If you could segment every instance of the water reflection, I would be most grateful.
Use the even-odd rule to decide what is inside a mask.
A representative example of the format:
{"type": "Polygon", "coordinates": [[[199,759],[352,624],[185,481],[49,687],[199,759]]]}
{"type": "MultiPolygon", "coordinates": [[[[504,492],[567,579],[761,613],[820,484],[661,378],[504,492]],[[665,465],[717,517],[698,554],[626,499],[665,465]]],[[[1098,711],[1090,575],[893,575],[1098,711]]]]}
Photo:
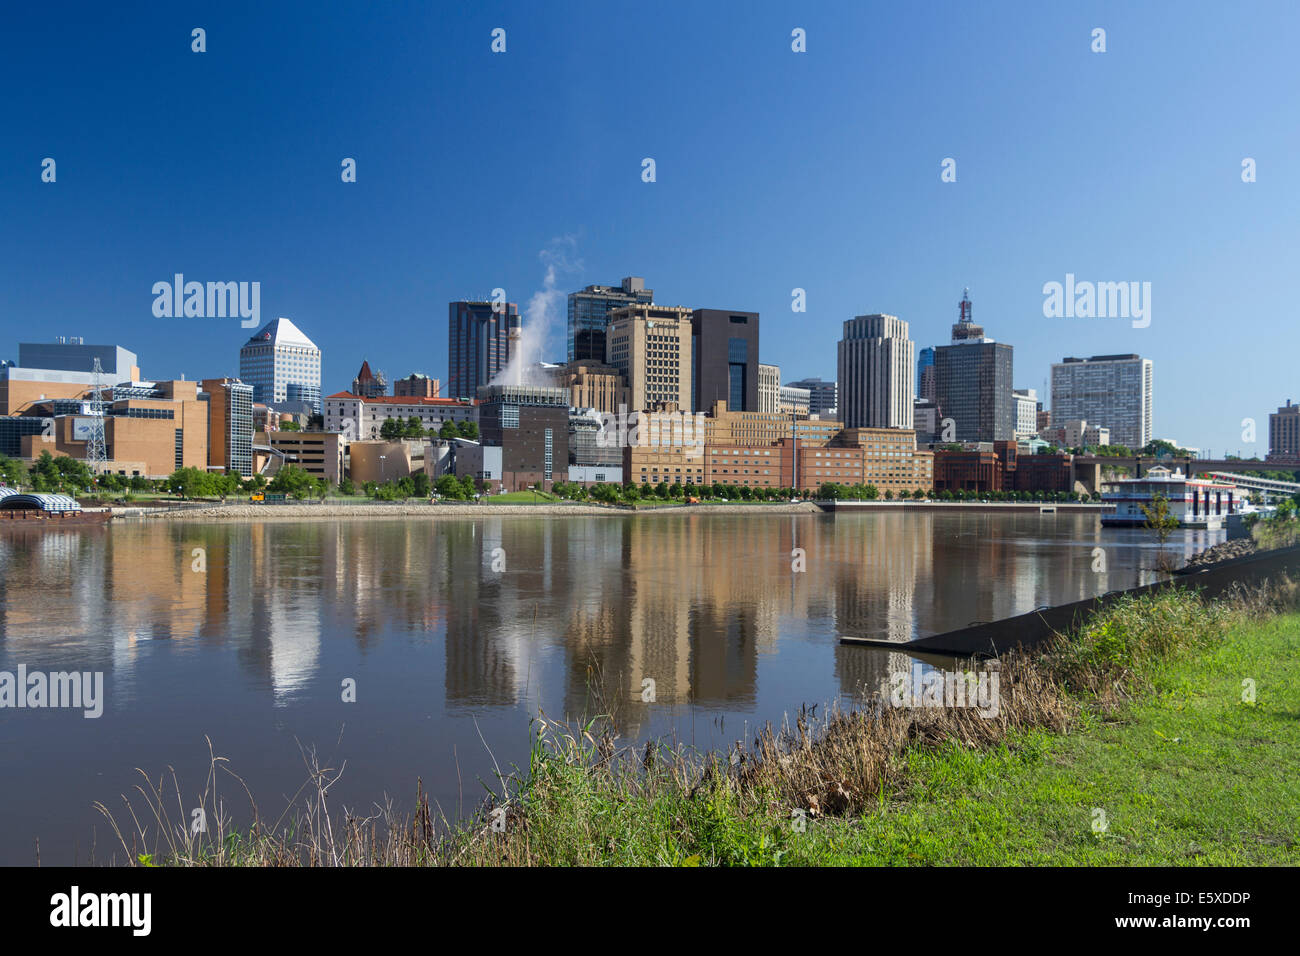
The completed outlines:
{"type": "MultiPolygon", "coordinates": [[[[484,518],[283,523],[151,524],[0,537],[0,668],[105,670],[108,707],[100,722],[9,711],[0,713],[0,769],[27,772],[30,788],[0,794],[0,809],[21,833],[56,825],[62,802],[89,805],[86,783],[69,783],[69,765],[109,779],[121,768],[167,766],[192,739],[216,731],[265,763],[268,780],[289,748],[268,735],[282,730],[294,740],[333,740],[348,721],[351,749],[370,761],[360,794],[403,788],[427,761],[435,794],[449,794],[483,736],[496,753],[516,753],[528,715],[578,716],[591,711],[593,681],[600,679],[626,736],[683,730],[724,717],[776,721],[786,711],[879,687],[891,671],[907,669],[907,655],[838,644],[840,634],[902,641],[1152,581],[1156,545],[1139,529],[1102,529],[1095,517],[934,513],[785,516],[757,513],[736,516],[695,514],[596,518],[484,518]],[[342,711],[339,690],[344,678],[357,678],[362,706],[342,711]],[[654,700],[642,700],[646,679],[653,681],[654,700]]],[[[1221,538],[1218,532],[1190,531],[1173,546],[1187,556],[1221,538]]],[[[9,862],[10,844],[0,840],[0,862],[9,862]]]]}

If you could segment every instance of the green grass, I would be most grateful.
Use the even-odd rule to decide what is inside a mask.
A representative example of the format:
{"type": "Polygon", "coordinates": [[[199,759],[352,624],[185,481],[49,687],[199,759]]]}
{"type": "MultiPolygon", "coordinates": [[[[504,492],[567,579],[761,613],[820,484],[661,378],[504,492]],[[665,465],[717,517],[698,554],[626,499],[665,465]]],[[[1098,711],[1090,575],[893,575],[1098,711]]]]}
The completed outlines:
{"type": "Polygon", "coordinates": [[[785,863],[812,865],[1180,865],[1300,864],[1300,661],[1300,614],[1234,625],[1224,642],[1167,660],[1150,672],[1153,692],[1106,719],[1094,715],[1067,737],[1039,731],[1012,733],[1004,745],[986,753],[949,744],[937,751],[910,751],[906,790],[883,800],[878,809],[851,820],[820,820],[786,842],[785,863]],[[1256,681],[1256,704],[1242,703],[1242,680],[1256,681]],[[1096,809],[1105,813],[1105,830],[1094,832],[1096,809]]]}
{"type": "Polygon", "coordinates": [[[487,496],[481,499],[485,504],[564,504],[565,500],[546,492],[521,491],[487,496]]]}
{"type": "Polygon", "coordinates": [[[1114,712],[1087,710],[1067,735],[1041,730],[1012,730],[999,745],[987,750],[947,743],[935,748],[911,747],[902,754],[901,784],[880,795],[866,811],[849,817],[804,818],[802,828],[782,814],[743,810],[727,787],[708,788],[692,797],[680,787],[649,788],[639,796],[617,795],[581,767],[558,759],[533,765],[528,818],[529,862],[545,865],[1185,865],[1300,864],[1300,686],[1300,613],[1255,620],[1234,619],[1221,642],[1182,649],[1141,669],[1147,691],[1114,712]],[[1256,681],[1256,703],[1242,702],[1245,677],[1256,681]]]}

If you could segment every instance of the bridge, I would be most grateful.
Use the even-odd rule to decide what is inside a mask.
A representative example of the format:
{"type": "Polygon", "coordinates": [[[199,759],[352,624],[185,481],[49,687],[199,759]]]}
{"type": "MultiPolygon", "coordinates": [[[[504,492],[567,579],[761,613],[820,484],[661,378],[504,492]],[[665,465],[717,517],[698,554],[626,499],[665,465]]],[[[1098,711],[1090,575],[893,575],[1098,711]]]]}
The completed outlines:
{"type": "Polygon", "coordinates": [[[1159,465],[1174,470],[1180,470],[1187,476],[1215,476],[1262,493],[1290,495],[1300,490],[1300,484],[1239,476],[1240,472],[1257,471],[1296,471],[1295,467],[1268,461],[1232,459],[1208,459],[1143,456],[1116,457],[1079,455],[1074,457],[1074,480],[1084,485],[1091,491],[1097,491],[1103,469],[1126,468],[1130,477],[1142,477],[1151,466],[1159,465]],[[1258,487],[1247,482],[1261,483],[1258,487]],[[1278,486],[1269,489],[1263,486],[1278,486]]]}
{"type": "Polygon", "coordinates": [[[1300,491],[1300,483],[1279,481],[1251,476],[1235,475],[1218,472],[1205,472],[1204,477],[1230,482],[1241,488],[1260,493],[1265,496],[1275,495],[1285,497],[1293,496],[1300,491]]]}

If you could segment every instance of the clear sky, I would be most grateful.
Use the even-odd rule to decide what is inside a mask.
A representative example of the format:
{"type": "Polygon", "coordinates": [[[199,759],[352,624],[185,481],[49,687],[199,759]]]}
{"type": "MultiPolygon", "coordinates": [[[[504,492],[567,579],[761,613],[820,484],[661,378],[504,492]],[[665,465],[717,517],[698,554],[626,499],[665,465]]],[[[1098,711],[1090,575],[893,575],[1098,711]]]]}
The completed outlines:
{"type": "MultiPolygon", "coordinates": [[[[179,272],[197,281],[260,281],[262,320],[287,315],[324,349],[325,393],[347,388],[363,357],[393,378],[418,370],[445,379],[447,301],[503,289],[523,308],[544,285],[546,250],[561,251],[560,291],[641,274],[663,304],[760,311],[763,361],[781,365],[783,380],[833,375],[841,323],[857,314],[886,311],[909,321],[917,348],[945,343],[964,286],[990,336],[1015,345],[1015,385],[1043,390],[1051,362],[1068,355],[1136,352],[1155,361],[1155,433],[1216,452],[1265,453],[1268,412],[1300,392],[1295,380],[1300,154],[1300,6],[1294,3],[787,3],[747,2],[307,3],[7,5],[0,34],[0,356],[16,360],[18,342],[69,334],[136,350],[146,378],[235,374],[246,331],[235,319],[154,318],[152,285],[179,272]],[[1078,280],[1151,282],[1151,325],[1139,329],[1123,318],[1044,318],[1043,284],[1078,280]],[[191,53],[192,28],[206,29],[207,53],[191,53]],[[356,158],[357,183],[340,181],[343,158],[356,158]],[[807,313],[790,311],[793,288],[807,290],[807,313]],[[1260,423],[1256,445],[1241,440],[1245,417],[1260,423]],[[955,158],[957,182],[941,183],[941,161],[955,158]],[[506,29],[506,53],[490,52],[494,27],[506,29]],[[41,182],[43,158],[56,159],[57,182],[41,182]],[[795,27],[806,29],[807,53],[790,50],[795,27]],[[1243,158],[1257,161],[1257,182],[1242,183],[1243,158]],[[642,182],[643,158],[655,159],[657,182],[642,182]],[[1106,53],[1091,51],[1096,27],[1106,29],[1106,53]]],[[[547,357],[563,360],[562,300],[547,357]]]]}

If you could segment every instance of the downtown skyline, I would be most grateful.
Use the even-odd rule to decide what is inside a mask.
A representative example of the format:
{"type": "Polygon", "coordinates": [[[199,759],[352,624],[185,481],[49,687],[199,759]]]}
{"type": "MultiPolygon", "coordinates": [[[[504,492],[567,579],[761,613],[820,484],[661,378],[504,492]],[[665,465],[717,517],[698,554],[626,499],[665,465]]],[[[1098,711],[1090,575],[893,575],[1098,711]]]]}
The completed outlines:
{"type": "Polygon", "coordinates": [[[579,3],[560,14],[498,9],[441,13],[412,8],[402,30],[384,20],[314,22],[292,6],[265,14],[241,7],[207,17],[208,52],[189,51],[190,15],[85,12],[73,37],[23,10],[0,70],[13,84],[39,74],[39,89],[11,107],[0,178],[8,226],[0,240],[0,310],[10,344],[72,334],[137,350],[146,376],[238,375],[239,319],[157,318],[151,287],[179,272],[203,280],[261,282],[261,323],[283,315],[308,333],[325,354],[323,393],[346,389],[363,357],[395,378],[413,371],[445,372],[445,303],[502,288],[525,316],[534,298],[551,310],[543,360],[563,360],[565,292],[644,275],[659,304],[744,309],[763,316],[762,362],[781,365],[783,381],[834,375],[841,324],[859,314],[888,313],[908,322],[917,349],[945,344],[957,293],[967,285],[991,336],[1016,346],[1015,386],[1046,394],[1051,365],[1070,355],[1140,353],[1162,369],[1154,432],[1209,451],[1264,455],[1267,415],[1291,397],[1285,350],[1261,347],[1285,334],[1298,134],[1265,119],[1295,111],[1281,5],[1269,17],[1222,18],[1210,7],[1159,5],[1135,11],[1105,4],[1081,13],[1010,7],[931,18],[921,11],[800,11],[759,3],[745,20],[669,4],[653,22],[579,3]],[[1044,317],[1044,285],[1067,277],[1151,284],[1150,323],[1044,317]],[[644,37],[614,69],[583,56],[634,24],[644,37]],[[204,136],[159,134],[155,116],[190,117],[204,136]],[[508,29],[507,53],[490,53],[490,30],[508,29]],[[846,55],[871,40],[880,54],[867,64],[846,55]],[[1107,29],[1107,53],[1090,52],[1090,30],[1107,29]],[[790,51],[791,28],[807,30],[808,53],[790,51]],[[58,160],[57,182],[41,183],[42,158],[58,160]],[[1243,157],[1258,161],[1258,182],[1241,182],[1243,157]],[[356,158],[357,182],[340,181],[340,162],[356,158]],[[956,158],[957,182],[941,182],[942,160],[956,158]],[[792,289],[805,290],[807,313],[791,312],[792,289]],[[1245,417],[1258,423],[1254,446],[1240,439],[1245,417]],[[656,159],[656,182],[642,182],[642,158],[656,159]],[[741,56],[749,68],[735,76],[725,64],[741,56]],[[1224,319],[1239,333],[1223,347],[1224,319]],[[369,72],[338,64],[384,63],[369,72]],[[482,146],[499,134],[510,149],[482,146]]]}

